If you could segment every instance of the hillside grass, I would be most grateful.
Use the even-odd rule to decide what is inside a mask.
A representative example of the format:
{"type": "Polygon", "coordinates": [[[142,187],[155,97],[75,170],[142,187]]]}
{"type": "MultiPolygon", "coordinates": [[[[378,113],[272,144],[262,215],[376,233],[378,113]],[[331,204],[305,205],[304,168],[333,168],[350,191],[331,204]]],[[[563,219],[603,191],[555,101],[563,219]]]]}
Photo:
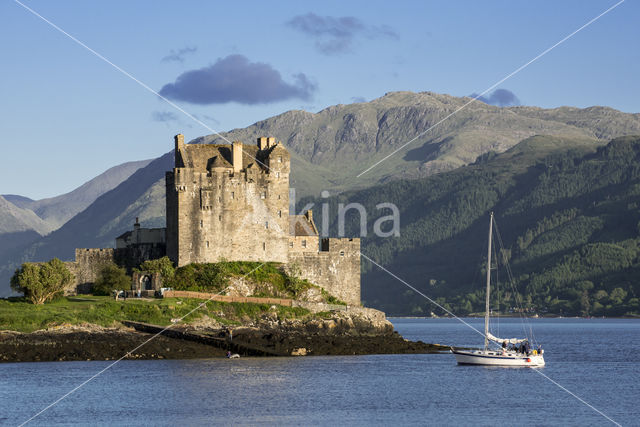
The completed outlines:
{"type": "Polygon", "coordinates": [[[255,284],[256,292],[250,296],[261,297],[268,297],[298,299],[305,292],[312,288],[317,288],[325,303],[347,305],[316,285],[306,280],[287,273],[281,263],[271,262],[266,263],[246,261],[221,261],[216,263],[195,263],[186,265],[175,270],[174,276],[166,281],[166,285],[176,290],[203,292],[218,292],[224,295],[225,289],[229,286],[231,278],[241,278],[255,284]]]}
{"type": "Polygon", "coordinates": [[[264,312],[275,311],[279,318],[306,318],[311,315],[310,311],[297,307],[276,306],[274,310],[267,304],[208,302],[202,307],[188,314],[204,301],[199,299],[177,298],[151,299],[129,299],[115,301],[112,297],[90,296],[64,297],[42,305],[34,305],[21,298],[0,299],[0,330],[8,330],[20,332],[32,332],[37,330],[70,325],[92,324],[104,327],[120,327],[122,320],[134,321],[166,326],[171,324],[171,320],[186,316],[182,323],[192,323],[205,315],[225,325],[235,325],[258,319],[264,312]]]}

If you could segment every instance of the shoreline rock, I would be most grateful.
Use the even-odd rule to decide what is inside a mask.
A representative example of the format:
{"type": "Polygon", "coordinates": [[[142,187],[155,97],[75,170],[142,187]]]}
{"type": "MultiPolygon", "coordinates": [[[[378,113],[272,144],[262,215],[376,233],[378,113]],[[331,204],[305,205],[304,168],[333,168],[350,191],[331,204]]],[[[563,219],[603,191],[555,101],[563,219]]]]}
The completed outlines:
{"type": "Polygon", "coordinates": [[[437,353],[448,350],[448,347],[406,340],[393,329],[393,325],[382,316],[371,316],[367,311],[360,313],[333,313],[329,318],[295,319],[279,319],[275,312],[264,313],[259,320],[234,327],[223,327],[215,321],[200,321],[191,325],[177,325],[165,330],[163,326],[151,325],[135,322],[124,322],[129,327],[105,328],[94,325],[67,326],[27,333],[0,331],[0,362],[96,360],[139,359],[183,359],[225,357],[227,350],[245,356],[296,356],[437,353]],[[140,346],[135,352],[127,353],[140,346]],[[160,331],[161,334],[149,340],[160,331]]]}

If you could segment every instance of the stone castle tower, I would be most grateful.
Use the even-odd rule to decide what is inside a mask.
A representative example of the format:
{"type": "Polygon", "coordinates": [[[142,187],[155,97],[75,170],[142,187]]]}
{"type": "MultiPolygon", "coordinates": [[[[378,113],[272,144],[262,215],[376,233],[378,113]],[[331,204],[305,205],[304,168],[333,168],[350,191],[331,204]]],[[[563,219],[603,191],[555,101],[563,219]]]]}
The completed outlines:
{"type": "Polygon", "coordinates": [[[184,144],[183,135],[175,135],[175,165],[173,171],[166,172],[166,249],[168,257],[178,266],[193,263],[217,262],[222,259],[249,261],[270,261],[282,263],[298,275],[324,288],[333,295],[350,304],[360,304],[360,239],[336,238],[320,239],[311,211],[301,215],[289,215],[289,188],[290,156],[287,150],[273,138],[257,138],[257,145],[246,145],[238,141],[228,145],[206,144],[184,144]]]}
{"type": "Polygon", "coordinates": [[[166,173],[167,254],[171,260],[179,266],[194,262],[216,262],[221,259],[234,260],[288,262],[289,201],[289,185],[290,157],[288,152],[272,138],[259,138],[257,146],[246,146],[239,142],[229,145],[195,144],[185,145],[182,134],[175,137],[175,166],[173,171],[166,173]]]}

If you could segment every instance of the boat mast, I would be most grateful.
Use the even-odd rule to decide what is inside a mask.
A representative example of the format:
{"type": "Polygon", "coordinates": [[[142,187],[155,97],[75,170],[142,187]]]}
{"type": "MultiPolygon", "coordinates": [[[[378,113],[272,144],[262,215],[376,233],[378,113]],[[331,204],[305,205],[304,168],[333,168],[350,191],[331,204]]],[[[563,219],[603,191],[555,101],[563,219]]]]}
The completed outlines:
{"type": "Polygon", "coordinates": [[[490,294],[491,262],[492,235],[493,217],[493,212],[491,212],[490,217],[490,222],[488,244],[487,268],[486,277],[486,287],[485,310],[485,316],[484,333],[485,337],[484,344],[484,349],[487,350],[488,348],[489,317],[490,309],[490,294]]]}

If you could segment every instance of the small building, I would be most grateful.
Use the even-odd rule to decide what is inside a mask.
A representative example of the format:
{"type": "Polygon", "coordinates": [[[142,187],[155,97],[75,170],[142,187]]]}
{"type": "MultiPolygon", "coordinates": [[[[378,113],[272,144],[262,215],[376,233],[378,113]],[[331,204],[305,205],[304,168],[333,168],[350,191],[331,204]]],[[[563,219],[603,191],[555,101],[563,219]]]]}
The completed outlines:
{"type": "Polygon", "coordinates": [[[133,229],[124,233],[116,238],[115,244],[114,261],[119,265],[126,268],[129,274],[143,262],[147,260],[161,258],[166,255],[166,228],[141,228],[138,218],[136,218],[133,229]]]}

